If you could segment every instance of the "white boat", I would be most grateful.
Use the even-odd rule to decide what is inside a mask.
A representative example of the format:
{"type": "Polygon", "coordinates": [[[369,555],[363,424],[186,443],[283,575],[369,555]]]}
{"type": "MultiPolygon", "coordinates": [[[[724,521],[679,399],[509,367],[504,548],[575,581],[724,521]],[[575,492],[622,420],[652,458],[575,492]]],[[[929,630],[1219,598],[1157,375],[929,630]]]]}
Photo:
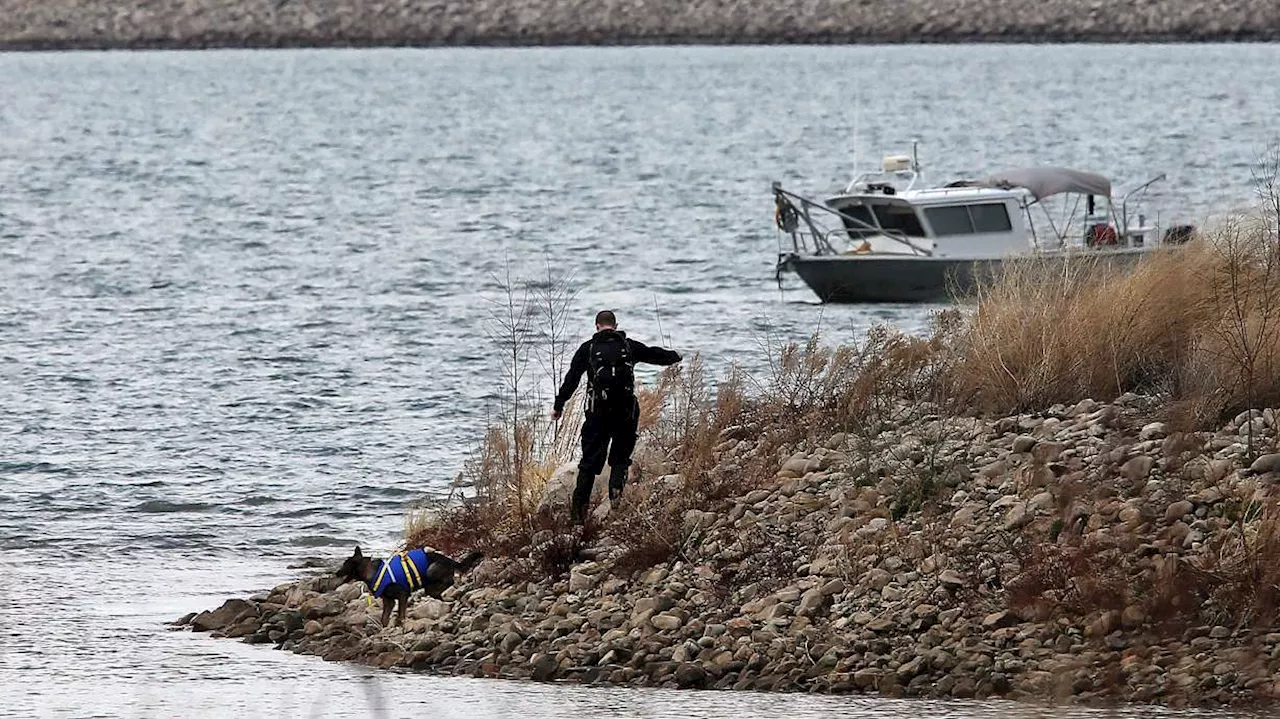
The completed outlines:
{"type": "Polygon", "coordinates": [[[1006,260],[1032,257],[1055,263],[1086,256],[1127,266],[1160,247],[1185,243],[1195,231],[1190,225],[1176,225],[1164,231],[1130,206],[1154,183],[1165,178],[1163,173],[1126,193],[1118,203],[1112,198],[1112,182],[1104,175],[1059,167],[1035,167],[999,172],[983,178],[957,181],[938,187],[923,187],[917,154],[884,157],[882,170],[858,175],[842,193],[819,202],[794,194],[773,183],[776,225],[791,241],[791,249],[779,248],[777,270],[780,283],[783,271],[794,271],[823,302],[944,302],[970,294],[980,278],[992,276],[1006,260]],[[1061,195],[1085,200],[1082,223],[1075,212],[1063,222],[1056,222],[1044,201],[1061,195]]]}

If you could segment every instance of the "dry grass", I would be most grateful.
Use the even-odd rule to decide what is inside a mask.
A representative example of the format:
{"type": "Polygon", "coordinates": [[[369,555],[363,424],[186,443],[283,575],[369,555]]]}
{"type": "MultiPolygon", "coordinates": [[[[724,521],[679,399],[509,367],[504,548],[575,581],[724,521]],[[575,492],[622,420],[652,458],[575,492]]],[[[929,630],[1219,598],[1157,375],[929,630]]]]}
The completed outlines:
{"type": "Polygon", "coordinates": [[[1192,425],[1207,426],[1249,408],[1280,403],[1280,272],[1280,247],[1273,227],[1268,222],[1236,220],[1180,249],[1152,254],[1127,273],[1085,259],[1052,269],[1036,263],[1015,263],[980,292],[977,310],[950,347],[952,391],[988,413],[1010,413],[1041,409],[1087,397],[1108,401],[1126,392],[1163,396],[1171,411],[1187,417],[1192,425]]]}
{"type": "Polygon", "coordinates": [[[1208,550],[1194,560],[1171,567],[1167,577],[1162,578],[1168,585],[1179,589],[1180,593],[1169,592],[1167,600],[1181,608],[1195,607],[1200,618],[1207,623],[1243,626],[1271,627],[1280,617],[1280,529],[1280,506],[1273,497],[1263,502],[1254,501],[1245,506],[1230,532],[1209,538],[1208,550]]]}
{"type": "Polygon", "coordinates": [[[1200,286],[1189,279],[1194,267],[1209,257],[1201,246],[1147,258],[1130,274],[1119,273],[1086,258],[1054,268],[1032,262],[1012,263],[991,285],[980,289],[978,309],[956,345],[957,360],[953,380],[959,393],[973,397],[984,410],[1001,412],[1024,411],[1087,397],[1104,398],[1158,384],[1162,376],[1167,376],[1201,320],[1196,311],[1204,305],[1200,286]]]}

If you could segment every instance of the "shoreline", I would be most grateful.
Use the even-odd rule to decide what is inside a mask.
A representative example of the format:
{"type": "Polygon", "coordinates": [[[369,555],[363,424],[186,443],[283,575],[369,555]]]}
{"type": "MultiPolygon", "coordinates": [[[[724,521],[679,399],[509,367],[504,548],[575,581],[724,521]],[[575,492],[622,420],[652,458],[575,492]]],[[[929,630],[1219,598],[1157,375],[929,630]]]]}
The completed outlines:
{"type": "Polygon", "coordinates": [[[276,50],[314,49],[319,50],[416,49],[472,48],[479,49],[558,48],[730,47],[848,47],[1014,45],[1052,46],[1057,45],[1256,45],[1280,43],[1280,29],[1266,33],[1217,35],[1037,35],[926,37],[898,36],[775,36],[734,38],[689,36],[633,37],[582,39],[555,37],[496,37],[470,38],[459,41],[427,39],[268,37],[239,36],[183,39],[156,38],[152,39],[107,40],[95,38],[13,40],[0,40],[0,53],[141,51],[276,50]]]}
{"type": "Polygon", "coordinates": [[[123,49],[434,46],[557,46],[866,44],[1275,42],[1280,41],[1280,11],[1270,0],[1180,0],[1170,3],[1108,4],[1087,0],[903,0],[893,4],[816,0],[797,5],[781,5],[763,0],[668,2],[664,0],[441,0],[427,4],[401,0],[347,0],[339,3],[310,0],[254,0],[210,6],[188,0],[157,0],[132,7],[96,0],[11,0],[0,18],[0,50],[123,49]]]}
{"type": "MultiPolygon", "coordinates": [[[[1109,405],[1091,401],[1003,418],[927,417],[879,432],[872,452],[854,435],[838,433],[821,443],[786,450],[765,484],[709,508],[684,512],[685,531],[697,540],[653,566],[613,571],[609,538],[594,540],[564,574],[512,574],[534,551],[486,560],[437,601],[418,596],[405,627],[380,628],[358,584],[337,585],[326,575],[299,580],[174,622],[201,631],[337,661],[437,674],[617,685],[944,698],[994,698],[1102,705],[1130,702],[1174,706],[1260,706],[1280,699],[1280,634],[1232,609],[1228,566],[1204,564],[1236,533],[1263,532],[1268,519],[1250,507],[1273,504],[1280,453],[1248,461],[1244,442],[1277,441],[1277,416],[1270,410],[1234,421],[1215,432],[1180,432],[1152,419],[1151,401],[1128,395],[1109,405]]],[[[726,437],[716,451],[720,467],[740,467],[760,454],[750,438],[726,437]]]]}

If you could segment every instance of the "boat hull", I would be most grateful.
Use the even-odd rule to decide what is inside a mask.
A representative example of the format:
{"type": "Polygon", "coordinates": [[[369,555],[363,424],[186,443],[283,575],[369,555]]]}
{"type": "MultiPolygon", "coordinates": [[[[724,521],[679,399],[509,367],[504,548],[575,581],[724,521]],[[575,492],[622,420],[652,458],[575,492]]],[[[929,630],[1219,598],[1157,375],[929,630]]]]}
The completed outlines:
{"type": "MultiPolygon", "coordinates": [[[[947,302],[964,299],[972,295],[978,283],[993,278],[1007,260],[997,259],[958,259],[881,255],[791,256],[784,260],[783,267],[794,271],[824,303],[900,303],[947,302]]],[[[1032,260],[1050,267],[1072,261],[1098,262],[1121,268],[1131,267],[1140,259],[1157,250],[1136,248],[1105,251],[1040,253],[1015,260],[1032,260]]]]}

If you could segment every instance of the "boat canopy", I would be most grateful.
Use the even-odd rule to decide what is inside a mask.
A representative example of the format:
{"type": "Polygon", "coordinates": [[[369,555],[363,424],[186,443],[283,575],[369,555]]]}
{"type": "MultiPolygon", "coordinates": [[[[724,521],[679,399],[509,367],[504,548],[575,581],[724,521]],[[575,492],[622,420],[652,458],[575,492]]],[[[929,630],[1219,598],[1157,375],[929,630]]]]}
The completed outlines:
{"type": "Polygon", "coordinates": [[[1060,193],[1073,193],[1095,195],[1110,197],[1111,183],[1109,179],[1099,174],[1058,167],[1040,167],[1016,169],[994,174],[980,181],[977,185],[1003,189],[1024,188],[1031,192],[1037,201],[1060,193]]]}

